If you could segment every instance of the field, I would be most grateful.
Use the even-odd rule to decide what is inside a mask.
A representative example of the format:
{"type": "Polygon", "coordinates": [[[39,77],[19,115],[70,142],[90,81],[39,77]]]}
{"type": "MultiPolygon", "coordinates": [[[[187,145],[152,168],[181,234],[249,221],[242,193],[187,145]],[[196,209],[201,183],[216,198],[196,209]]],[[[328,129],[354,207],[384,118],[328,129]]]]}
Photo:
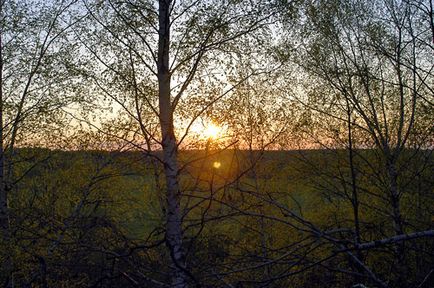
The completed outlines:
{"type": "MultiPolygon", "coordinates": [[[[340,250],[351,249],[356,226],[360,234],[360,241],[365,243],[393,236],[394,229],[385,182],[388,176],[381,173],[381,160],[373,149],[356,151],[358,206],[357,226],[346,150],[248,151],[227,150],[223,151],[180,151],[182,196],[180,208],[183,212],[188,262],[194,274],[205,287],[220,287],[224,281],[239,283],[240,287],[326,287],[347,287],[357,282],[371,283],[366,273],[340,250]]],[[[136,279],[145,274],[164,282],[168,270],[167,253],[164,249],[164,179],[154,157],[139,152],[65,151],[53,151],[42,149],[20,149],[15,156],[15,179],[19,180],[10,193],[10,208],[16,283],[50,283],[58,287],[107,287],[134,286],[129,278],[136,279]]],[[[433,165],[432,151],[417,151],[407,150],[400,165],[401,211],[407,232],[433,229],[434,202],[432,169],[433,165]]],[[[375,274],[396,282],[400,275],[390,270],[405,268],[408,283],[420,283],[434,265],[432,254],[434,244],[431,238],[421,238],[404,244],[405,256],[399,264],[394,258],[398,246],[387,245],[364,251],[356,251],[375,274]]]]}

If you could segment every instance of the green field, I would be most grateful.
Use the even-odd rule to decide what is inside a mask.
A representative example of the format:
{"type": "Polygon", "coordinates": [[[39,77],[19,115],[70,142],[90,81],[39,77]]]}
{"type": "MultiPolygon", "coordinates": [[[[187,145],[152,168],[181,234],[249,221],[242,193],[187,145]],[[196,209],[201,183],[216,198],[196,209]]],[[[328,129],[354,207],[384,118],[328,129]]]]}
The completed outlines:
{"type": "MultiPolygon", "coordinates": [[[[256,287],[268,279],[275,279],[266,287],[348,287],[365,276],[344,253],[337,253],[338,246],[318,235],[316,231],[333,231],[329,236],[340,240],[346,248],[353,239],[354,219],[347,154],[345,150],[264,151],[228,151],[181,151],[180,162],[184,164],[180,177],[182,192],[181,210],[185,212],[184,228],[189,266],[202,283],[210,283],[208,287],[219,287],[221,281],[209,275],[216,271],[227,281],[237,282],[244,287],[256,287]],[[214,167],[215,162],[221,163],[218,168],[214,167]]],[[[32,275],[57,287],[113,287],[108,285],[131,285],[122,273],[138,277],[143,273],[163,281],[168,270],[167,253],[164,247],[164,179],[159,166],[154,171],[151,157],[139,152],[55,151],[40,149],[21,149],[17,151],[14,173],[16,184],[10,193],[11,222],[16,283],[25,283],[31,280],[32,275]]],[[[374,150],[357,151],[356,161],[361,241],[368,242],[394,235],[387,195],[387,186],[382,186],[386,176],[381,174],[381,161],[374,150]]],[[[400,165],[401,209],[407,232],[432,229],[434,200],[432,171],[433,165],[432,151],[407,151],[400,165]]],[[[409,283],[417,280],[433,266],[432,249],[434,245],[432,239],[421,239],[407,243],[404,261],[409,283]]],[[[375,273],[396,281],[390,270],[397,265],[394,259],[394,249],[392,245],[361,252],[365,263],[374,269],[375,273]]]]}

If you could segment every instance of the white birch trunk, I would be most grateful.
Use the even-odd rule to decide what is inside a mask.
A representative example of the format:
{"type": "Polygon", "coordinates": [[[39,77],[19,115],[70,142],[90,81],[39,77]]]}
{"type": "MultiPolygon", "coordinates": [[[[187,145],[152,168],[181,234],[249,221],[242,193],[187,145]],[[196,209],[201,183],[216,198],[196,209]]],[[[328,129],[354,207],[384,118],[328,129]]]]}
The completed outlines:
{"type": "Polygon", "coordinates": [[[173,273],[171,281],[171,286],[176,288],[187,287],[187,276],[185,268],[185,264],[184,253],[182,247],[182,220],[180,208],[180,192],[178,180],[177,145],[174,129],[173,116],[173,111],[171,101],[171,77],[169,69],[170,20],[170,14],[171,0],[159,0],[159,27],[158,66],[159,102],[161,134],[162,134],[162,146],[164,158],[164,169],[166,184],[166,199],[167,203],[166,218],[166,245],[168,246],[171,256],[173,273]]]}

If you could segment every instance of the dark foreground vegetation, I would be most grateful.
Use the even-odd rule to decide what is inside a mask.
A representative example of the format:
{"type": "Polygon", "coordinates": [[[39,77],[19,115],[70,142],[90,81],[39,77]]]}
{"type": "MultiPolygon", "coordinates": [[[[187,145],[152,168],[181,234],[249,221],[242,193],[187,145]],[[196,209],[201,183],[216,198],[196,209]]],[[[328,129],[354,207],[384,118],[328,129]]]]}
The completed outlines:
{"type": "MultiPolygon", "coordinates": [[[[399,190],[401,194],[401,221],[408,239],[393,239],[394,229],[388,192],[388,176],[380,172],[382,164],[375,150],[356,150],[357,184],[353,186],[346,150],[252,151],[225,150],[221,151],[184,151],[180,153],[181,163],[191,163],[181,172],[182,202],[186,255],[193,281],[202,287],[241,287],[348,287],[361,282],[368,287],[377,286],[376,279],[394,287],[422,287],[431,287],[434,261],[434,241],[428,237],[411,237],[413,232],[433,229],[434,202],[432,173],[434,160],[431,150],[406,150],[399,171],[399,190]],[[187,207],[195,207],[193,213],[188,213],[187,207]],[[364,264],[359,263],[351,255],[356,255],[364,264]],[[216,162],[222,163],[218,169],[212,165],[216,162]]],[[[147,155],[140,152],[54,151],[39,149],[18,149],[14,173],[25,176],[10,194],[10,214],[11,240],[0,253],[0,258],[11,257],[13,280],[18,287],[162,287],[171,271],[164,239],[164,202],[158,189],[162,189],[160,170],[155,171],[147,155]]]]}

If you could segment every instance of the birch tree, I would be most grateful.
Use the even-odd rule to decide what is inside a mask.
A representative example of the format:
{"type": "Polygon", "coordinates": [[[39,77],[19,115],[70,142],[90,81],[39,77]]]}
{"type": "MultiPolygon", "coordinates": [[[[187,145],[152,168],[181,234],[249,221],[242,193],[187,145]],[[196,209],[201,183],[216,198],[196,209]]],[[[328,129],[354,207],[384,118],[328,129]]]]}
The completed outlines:
{"type": "MultiPolygon", "coordinates": [[[[406,163],[417,160],[416,154],[430,153],[422,150],[428,148],[432,134],[432,127],[429,123],[434,115],[425,109],[432,104],[432,90],[431,85],[433,76],[431,19],[429,15],[429,3],[419,6],[411,1],[354,1],[350,2],[336,1],[322,1],[309,4],[307,10],[308,20],[302,30],[310,37],[299,47],[303,49],[298,62],[306,72],[308,81],[319,81],[307,88],[308,96],[299,100],[317,116],[320,128],[329,129],[331,123],[336,123],[335,137],[323,132],[321,142],[331,140],[332,145],[340,142],[343,133],[348,133],[349,156],[351,163],[355,156],[366,165],[371,167],[372,177],[377,180],[379,191],[372,187],[366,187],[362,190],[380,199],[384,205],[380,208],[389,218],[392,236],[412,232],[404,211],[403,199],[411,194],[411,190],[403,186],[406,163]],[[370,157],[354,150],[364,148],[374,149],[376,157],[370,157]],[[324,119],[331,121],[325,125],[324,119]]],[[[405,244],[401,242],[395,245],[393,268],[396,272],[394,281],[403,285],[408,281],[409,267],[407,260],[405,244]]],[[[354,192],[355,182],[354,171],[351,171],[354,192]]],[[[354,213],[358,209],[354,205],[354,213]]]]}
{"type": "MultiPolygon", "coordinates": [[[[131,116],[141,128],[142,137],[150,139],[162,149],[162,157],[158,160],[162,163],[164,172],[165,226],[165,239],[171,262],[171,287],[187,287],[189,282],[198,284],[197,277],[192,274],[185,258],[183,221],[189,212],[180,206],[183,192],[179,182],[182,171],[178,157],[178,148],[186,139],[192,124],[207,112],[214,103],[230,96],[235,87],[245,80],[236,77],[231,64],[234,60],[232,47],[243,47],[246,54],[252,53],[255,47],[257,52],[262,45],[267,27],[275,20],[277,6],[271,1],[162,1],[131,1],[127,2],[105,1],[96,3],[86,2],[86,6],[98,28],[88,32],[82,41],[99,64],[100,73],[94,77],[100,79],[104,75],[110,75],[128,91],[129,87],[139,87],[137,98],[152,112],[147,119],[142,117],[145,110],[135,110],[131,116]],[[160,135],[155,135],[149,128],[149,122],[158,121],[160,135]],[[120,69],[124,60],[129,62],[127,70],[120,69]]],[[[247,78],[266,69],[259,65],[247,73],[247,78]]]]}
{"type": "MultiPolygon", "coordinates": [[[[11,233],[9,208],[10,196],[16,182],[13,169],[14,157],[14,150],[17,145],[34,145],[43,138],[48,126],[54,127],[61,118],[60,107],[64,107],[78,100],[77,94],[76,75],[74,68],[80,58],[76,56],[74,43],[69,41],[67,31],[74,23],[74,19],[68,14],[70,9],[76,1],[56,1],[48,3],[40,2],[1,0],[0,5],[0,226],[3,243],[8,244],[11,233]]],[[[4,271],[11,271],[10,255],[2,255],[4,271]]],[[[11,286],[10,275],[6,275],[6,284],[11,286]]],[[[18,179],[23,175],[18,175],[18,179]]]]}

